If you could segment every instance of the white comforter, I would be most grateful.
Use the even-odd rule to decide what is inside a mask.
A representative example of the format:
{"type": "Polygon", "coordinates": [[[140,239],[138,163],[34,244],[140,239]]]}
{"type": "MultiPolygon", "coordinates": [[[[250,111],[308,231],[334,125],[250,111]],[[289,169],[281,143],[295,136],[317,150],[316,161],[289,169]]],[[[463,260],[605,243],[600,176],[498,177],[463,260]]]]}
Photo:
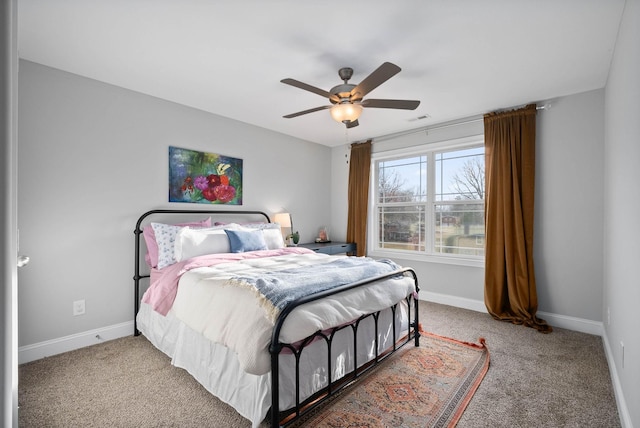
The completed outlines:
{"type": "MultiPolygon", "coordinates": [[[[273,327],[254,292],[248,289],[230,285],[228,279],[236,275],[246,274],[249,269],[253,274],[328,262],[342,256],[330,256],[314,253],[306,253],[245,260],[192,269],[182,275],[172,309],[177,318],[212,341],[223,344],[237,353],[240,364],[246,372],[259,375],[268,373],[270,369],[270,355],[268,350],[273,327]]],[[[414,290],[413,279],[408,277],[388,280],[338,294],[334,296],[301,306],[290,314],[281,332],[280,342],[293,343],[321,330],[346,323],[359,317],[388,307],[401,300],[414,290]]]]}

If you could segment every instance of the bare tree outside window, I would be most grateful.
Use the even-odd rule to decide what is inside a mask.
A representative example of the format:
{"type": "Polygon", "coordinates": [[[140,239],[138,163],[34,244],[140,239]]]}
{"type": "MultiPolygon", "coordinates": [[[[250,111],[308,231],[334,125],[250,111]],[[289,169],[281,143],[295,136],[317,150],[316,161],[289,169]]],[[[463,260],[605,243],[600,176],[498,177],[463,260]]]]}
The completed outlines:
{"type": "Polygon", "coordinates": [[[465,161],[460,171],[455,173],[452,178],[453,183],[452,186],[456,192],[463,198],[468,199],[479,199],[484,200],[485,188],[485,167],[478,157],[471,157],[465,161]]]}
{"type": "Polygon", "coordinates": [[[397,171],[393,170],[380,175],[378,188],[380,201],[386,203],[401,202],[405,202],[413,200],[414,194],[415,192],[410,190],[404,189],[405,185],[405,181],[400,176],[397,171]]]}

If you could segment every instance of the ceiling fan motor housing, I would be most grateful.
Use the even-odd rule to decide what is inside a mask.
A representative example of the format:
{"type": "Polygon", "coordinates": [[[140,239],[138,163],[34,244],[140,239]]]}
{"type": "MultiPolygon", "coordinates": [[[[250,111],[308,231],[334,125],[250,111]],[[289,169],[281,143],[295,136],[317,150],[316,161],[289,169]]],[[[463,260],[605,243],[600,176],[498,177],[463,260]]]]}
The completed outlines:
{"type": "MultiPolygon", "coordinates": [[[[356,87],[356,85],[350,84],[344,83],[346,84],[341,84],[334,87],[330,90],[330,94],[335,95],[340,99],[340,103],[350,102],[352,101],[351,94],[351,90],[356,87]]],[[[338,102],[333,99],[329,99],[334,105],[338,102]]]]}

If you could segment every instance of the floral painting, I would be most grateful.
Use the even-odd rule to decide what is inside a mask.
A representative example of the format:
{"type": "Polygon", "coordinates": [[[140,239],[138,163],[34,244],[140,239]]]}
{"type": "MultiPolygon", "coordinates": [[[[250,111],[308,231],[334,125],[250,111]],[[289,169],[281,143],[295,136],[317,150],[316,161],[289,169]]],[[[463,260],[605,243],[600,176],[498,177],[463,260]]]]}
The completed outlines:
{"type": "Polygon", "coordinates": [[[243,163],[242,159],[225,156],[218,154],[202,152],[169,146],[169,202],[203,203],[212,204],[242,205],[242,189],[243,163]]]}

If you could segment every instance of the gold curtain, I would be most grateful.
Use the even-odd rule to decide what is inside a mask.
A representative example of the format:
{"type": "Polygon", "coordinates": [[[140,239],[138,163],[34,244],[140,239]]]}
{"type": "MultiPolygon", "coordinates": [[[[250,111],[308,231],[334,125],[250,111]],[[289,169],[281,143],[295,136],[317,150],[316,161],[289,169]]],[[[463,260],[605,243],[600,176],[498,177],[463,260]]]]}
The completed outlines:
{"type": "Polygon", "coordinates": [[[533,251],[536,108],[535,104],[518,110],[499,113],[489,113],[484,116],[485,140],[485,175],[486,183],[485,206],[486,238],[485,287],[485,304],[490,314],[497,319],[525,325],[543,332],[551,332],[552,328],[536,316],[538,303],[534,270],[533,251]]]}
{"type": "Polygon", "coordinates": [[[348,212],[347,235],[347,241],[356,243],[357,256],[364,256],[366,253],[366,240],[368,209],[369,183],[371,156],[371,140],[363,143],[353,144],[351,146],[348,191],[348,212]]]}

